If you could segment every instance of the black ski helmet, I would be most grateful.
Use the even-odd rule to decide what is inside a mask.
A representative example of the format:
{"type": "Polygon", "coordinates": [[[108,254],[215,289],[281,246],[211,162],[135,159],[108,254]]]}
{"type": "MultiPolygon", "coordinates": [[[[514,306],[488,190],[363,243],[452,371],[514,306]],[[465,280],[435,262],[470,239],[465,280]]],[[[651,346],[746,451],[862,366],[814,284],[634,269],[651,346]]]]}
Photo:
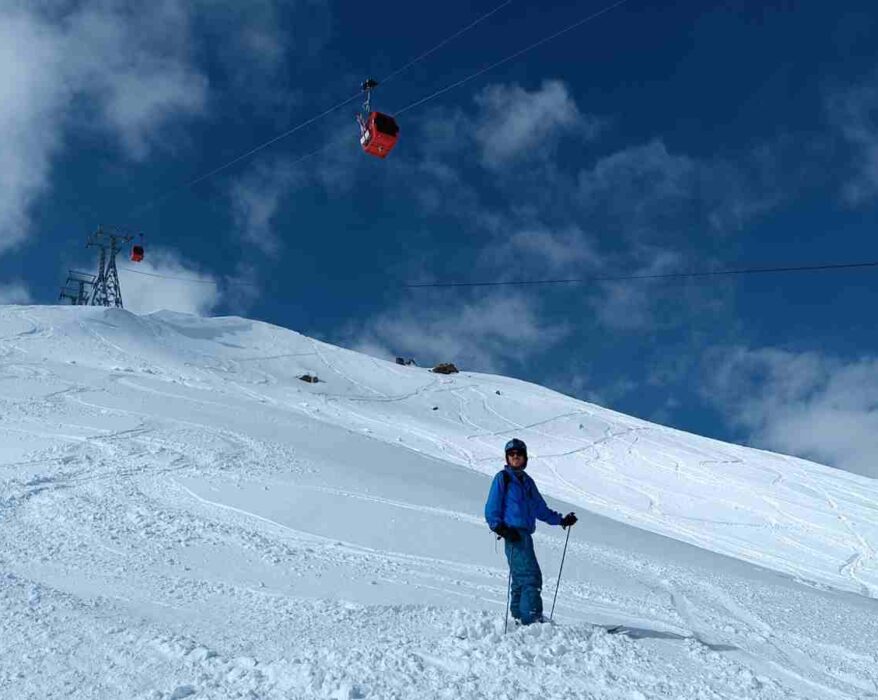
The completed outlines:
{"type": "Polygon", "coordinates": [[[506,443],[504,452],[507,453],[513,450],[518,450],[524,453],[526,459],[527,457],[527,447],[525,443],[521,440],[517,438],[514,438],[506,443]]]}

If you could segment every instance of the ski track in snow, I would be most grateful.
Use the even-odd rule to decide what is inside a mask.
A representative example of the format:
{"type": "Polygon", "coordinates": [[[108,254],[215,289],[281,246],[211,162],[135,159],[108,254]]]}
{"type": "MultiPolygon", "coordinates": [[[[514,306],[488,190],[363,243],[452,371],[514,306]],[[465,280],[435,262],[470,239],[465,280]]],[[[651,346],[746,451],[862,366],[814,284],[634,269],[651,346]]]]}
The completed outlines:
{"type": "MultiPolygon", "coordinates": [[[[805,461],[699,438],[593,406],[516,380],[468,373],[445,377],[376,360],[263,324],[232,318],[206,320],[167,312],[141,318],[116,310],[0,306],[0,697],[147,698],[878,698],[877,489],[874,482],[805,461]],[[503,632],[506,562],[482,523],[481,506],[503,442],[514,435],[529,442],[530,470],[545,494],[618,522],[584,520],[574,531],[556,613],[559,623],[503,632]],[[687,554],[622,534],[631,525],[792,576],[787,583],[755,570],[745,576],[719,556],[687,554]],[[308,371],[322,381],[308,386],[295,378],[308,371]],[[609,635],[601,625],[619,625],[622,632],[609,635]],[[606,531],[608,543],[590,540],[606,531]]],[[[549,607],[564,536],[542,528],[535,537],[545,575],[544,600],[549,607]]]]}

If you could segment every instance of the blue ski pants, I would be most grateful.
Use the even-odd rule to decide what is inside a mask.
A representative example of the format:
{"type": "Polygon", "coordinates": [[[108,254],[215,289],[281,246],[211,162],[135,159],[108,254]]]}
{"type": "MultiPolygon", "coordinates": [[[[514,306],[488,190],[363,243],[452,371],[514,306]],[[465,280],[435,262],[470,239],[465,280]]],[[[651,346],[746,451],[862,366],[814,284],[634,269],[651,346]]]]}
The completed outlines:
{"type": "Polygon", "coordinates": [[[542,580],[542,574],[534,551],[532,535],[522,530],[517,530],[521,537],[517,543],[504,539],[505,552],[511,575],[511,590],[510,609],[511,615],[525,625],[538,621],[542,617],[543,609],[541,596],[542,580]]]}

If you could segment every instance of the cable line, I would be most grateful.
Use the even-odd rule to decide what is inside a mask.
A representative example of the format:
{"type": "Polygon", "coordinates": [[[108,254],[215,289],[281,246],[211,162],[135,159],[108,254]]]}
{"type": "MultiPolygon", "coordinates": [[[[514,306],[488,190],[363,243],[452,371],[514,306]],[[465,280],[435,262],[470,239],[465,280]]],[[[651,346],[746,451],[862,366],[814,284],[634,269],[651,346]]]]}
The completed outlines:
{"type": "MultiPolygon", "coordinates": [[[[192,187],[216,175],[262,151],[315,122],[362,97],[362,91],[358,92],[278,135],[260,144],[207,172],[169,190],[158,197],[132,210],[129,215],[133,217],[160,204],[178,192],[192,187]]],[[[385,82],[399,76],[410,68],[450,43],[513,2],[514,0],[505,1],[429,49],[383,78],[381,82],[385,82]]]]}
{"type": "Polygon", "coordinates": [[[204,181],[286,138],[323,117],[360,98],[362,93],[358,92],[353,95],[305,121],[241,154],[229,161],[185,183],[179,185],[153,200],[133,210],[129,215],[133,217],[160,204],[178,192],[192,187],[199,183],[204,181]]]}
{"type": "Polygon", "coordinates": [[[617,2],[607,6],[540,40],[500,60],[485,67],[470,75],[432,93],[410,104],[395,112],[394,116],[400,115],[441,95],[459,87],[484,74],[519,57],[524,54],[557,38],[595,19],[628,2],[628,0],[617,0],[617,2]]]}
{"type": "Polygon", "coordinates": [[[513,2],[515,0],[507,0],[457,32],[403,66],[381,79],[380,83],[386,83],[406,70],[473,28],[513,2]]]}
{"type": "MultiPolygon", "coordinates": [[[[878,261],[865,262],[833,264],[748,268],[709,271],[633,275],[599,276],[584,278],[508,281],[424,283],[403,284],[403,288],[415,289],[426,288],[442,288],[550,285],[563,284],[582,284],[604,282],[709,278],[713,277],[808,272],[878,268],[878,261]]],[[[260,283],[209,280],[147,272],[124,266],[118,269],[136,274],[193,283],[233,286],[260,286],[260,283]]],[[[317,152],[313,152],[302,158],[312,155],[317,152]]]]}
{"type": "MultiPolygon", "coordinates": [[[[123,266],[119,266],[118,269],[135,274],[159,278],[181,281],[192,283],[207,284],[211,284],[219,286],[220,282],[214,279],[209,280],[186,277],[181,277],[150,272],[135,269],[131,267],[123,266]]],[[[257,286],[256,283],[251,283],[239,282],[234,284],[249,286],[257,286]]]]}
{"type": "Polygon", "coordinates": [[[412,283],[403,285],[408,289],[431,288],[492,287],[507,286],[527,286],[569,284],[583,284],[603,282],[649,280],[686,279],[749,275],[805,272],[873,268],[878,268],[878,261],[832,264],[745,268],[713,271],[609,276],[598,276],[587,278],[553,279],[513,281],[440,282],[436,283],[412,283]]]}

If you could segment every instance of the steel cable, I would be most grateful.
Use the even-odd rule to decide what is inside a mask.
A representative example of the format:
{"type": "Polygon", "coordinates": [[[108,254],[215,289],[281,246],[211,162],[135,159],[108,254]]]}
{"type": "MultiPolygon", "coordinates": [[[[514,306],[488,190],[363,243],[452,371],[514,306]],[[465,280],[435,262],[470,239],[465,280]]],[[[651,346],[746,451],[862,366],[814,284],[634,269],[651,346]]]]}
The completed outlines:
{"type": "MultiPolygon", "coordinates": [[[[579,278],[544,280],[504,281],[426,283],[402,284],[403,288],[414,289],[425,288],[480,287],[509,286],[529,286],[563,284],[580,284],[625,281],[712,278],[726,276],[731,276],[849,270],[873,268],[878,268],[878,261],[867,262],[811,265],[745,268],[711,271],[698,271],[692,272],[637,275],[598,276],[589,278],[579,278]]],[[[136,274],[203,284],[214,284],[216,281],[174,276],[138,270],[127,266],[118,268],[136,274]]],[[[235,282],[225,282],[230,286],[258,286],[257,283],[235,282]]],[[[302,156],[302,159],[314,155],[318,150],[302,156]]]]}
{"type": "Polygon", "coordinates": [[[618,0],[618,1],[552,34],[489,65],[465,77],[394,112],[394,117],[402,114],[456,88],[461,86],[482,75],[521,56],[526,53],[555,39],[587,23],[628,2],[628,0],[618,0]]]}
{"type": "Polygon", "coordinates": [[[712,271],[701,271],[674,273],[644,274],[607,276],[599,276],[584,278],[529,280],[418,283],[405,284],[404,287],[409,289],[428,288],[477,287],[524,286],[570,284],[583,284],[622,281],[649,280],[687,279],[729,276],[841,270],[861,268],[878,268],[878,261],[867,262],[769,267],[743,268],[712,271]]]}

